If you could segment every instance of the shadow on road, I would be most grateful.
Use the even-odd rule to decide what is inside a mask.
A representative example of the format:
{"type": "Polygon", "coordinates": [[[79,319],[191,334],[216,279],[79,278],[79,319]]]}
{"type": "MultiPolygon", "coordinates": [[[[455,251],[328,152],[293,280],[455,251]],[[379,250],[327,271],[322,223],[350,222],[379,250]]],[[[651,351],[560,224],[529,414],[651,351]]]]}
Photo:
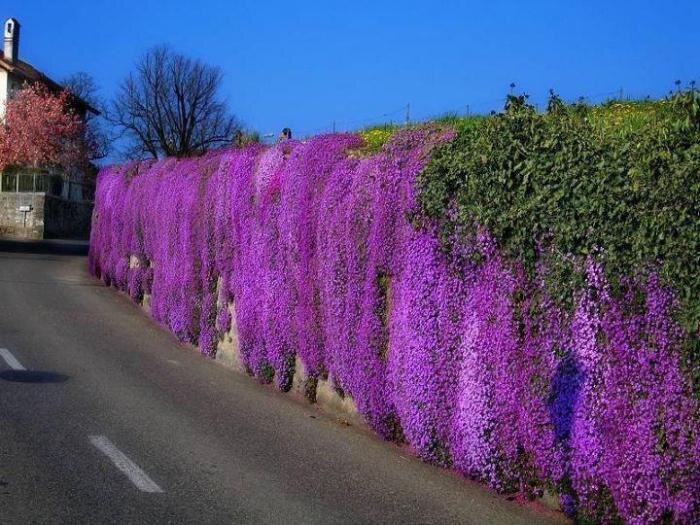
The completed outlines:
{"type": "Polygon", "coordinates": [[[43,371],[21,370],[8,370],[0,372],[0,379],[13,382],[30,383],[62,383],[68,380],[68,376],[52,372],[43,371]]]}
{"type": "Polygon", "coordinates": [[[76,240],[26,240],[0,239],[0,252],[17,253],[43,254],[81,256],[87,255],[89,247],[88,241],[76,240]]]}

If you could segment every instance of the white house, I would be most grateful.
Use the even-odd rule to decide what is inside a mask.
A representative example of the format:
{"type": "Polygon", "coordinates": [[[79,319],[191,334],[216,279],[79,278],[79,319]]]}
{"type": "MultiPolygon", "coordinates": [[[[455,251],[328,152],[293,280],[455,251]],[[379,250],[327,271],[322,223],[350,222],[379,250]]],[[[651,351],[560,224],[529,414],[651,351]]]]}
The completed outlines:
{"type": "MultiPolygon", "coordinates": [[[[87,194],[85,186],[80,179],[75,181],[60,174],[17,170],[5,170],[0,173],[0,236],[31,238],[62,237],[85,237],[89,229],[92,207],[90,189],[87,194]]],[[[14,18],[8,18],[3,24],[4,44],[0,54],[0,124],[4,119],[6,103],[15,91],[20,89],[26,84],[43,83],[51,92],[60,92],[63,87],[28,63],[20,59],[20,23],[14,18]]],[[[95,109],[78,97],[72,96],[69,103],[82,118],[89,112],[97,114],[95,109]]]]}
{"type": "MultiPolygon", "coordinates": [[[[14,90],[20,89],[26,83],[32,84],[36,82],[41,82],[53,91],[60,91],[62,86],[38,70],[30,64],[20,59],[20,23],[14,18],[8,18],[4,23],[3,29],[4,37],[4,44],[3,49],[0,53],[0,119],[4,116],[6,102],[14,90]]],[[[78,97],[73,97],[72,101],[77,111],[84,115],[86,111],[97,113],[95,109],[78,97]]]]}

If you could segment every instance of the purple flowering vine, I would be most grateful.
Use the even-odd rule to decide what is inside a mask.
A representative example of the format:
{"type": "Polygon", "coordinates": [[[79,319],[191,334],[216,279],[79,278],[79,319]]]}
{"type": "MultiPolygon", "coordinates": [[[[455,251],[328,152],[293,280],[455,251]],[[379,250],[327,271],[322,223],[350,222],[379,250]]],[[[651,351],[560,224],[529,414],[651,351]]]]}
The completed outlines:
{"type": "Polygon", "coordinates": [[[220,337],[234,324],[240,337],[242,363],[252,375],[289,390],[298,360],[310,379],[326,379],[353,399],[367,423],[383,437],[407,442],[421,458],[449,467],[502,491],[522,491],[534,497],[546,489],[557,492],[565,511],[599,521],[623,520],[630,523],[697,522],[700,510],[698,402],[678,356],[685,335],[673,319],[674,297],[654,276],[627,276],[624,293],[611,295],[601,267],[593,257],[586,261],[586,285],[569,313],[547,296],[542,265],[533,279],[499,253],[497,242],[485,230],[455,258],[446,255],[432,226],[415,223],[416,199],[414,181],[435,146],[453,134],[432,128],[402,130],[378,154],[361,155],[362,138],[351,134],[320,136],[306,142],[288,141],[272,147],[253,145],[181,160],[169,159],[106,168],[99,174],[89,259],[90,272],[139,301],[149,295],[151,316],[183,341],[198,345],[204,355],[215,355],[220,337]]]}

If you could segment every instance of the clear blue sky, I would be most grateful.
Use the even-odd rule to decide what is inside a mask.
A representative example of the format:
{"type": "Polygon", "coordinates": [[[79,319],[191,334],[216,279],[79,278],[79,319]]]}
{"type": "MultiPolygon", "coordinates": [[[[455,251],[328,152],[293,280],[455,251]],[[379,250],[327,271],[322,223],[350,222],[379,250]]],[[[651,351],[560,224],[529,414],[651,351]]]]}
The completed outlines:
{"type": "Polygon", "coordinates": [[[136,58],[151,46],[162,43],[221,67],[226,77],[223,92],[235,112],[253,130],[276,133],[287,125],[299,134],[328,130],[335,119],[338,129],[357,127],[377,116],[399,109],[393,118],[403,120],[402,106],[411,103],[411,117],[420,119],[448,111],[487,111],[496,107],[512,81],[536,101],[542,101],[551,87],[569,99],[584,95],[598,97],[621,88],[633,96],[661,96],[672,88],[675,79],[700,81],[700,0],[634,1],[595,0],[555,1],[364,1],[342,2],[324,1],[288,2],[258,0],[202,1],[0,0],[0,17],[15,16],[22,24],[21,57],[57,79],[79,70],[91,73],[109,98],[136,58]]]}

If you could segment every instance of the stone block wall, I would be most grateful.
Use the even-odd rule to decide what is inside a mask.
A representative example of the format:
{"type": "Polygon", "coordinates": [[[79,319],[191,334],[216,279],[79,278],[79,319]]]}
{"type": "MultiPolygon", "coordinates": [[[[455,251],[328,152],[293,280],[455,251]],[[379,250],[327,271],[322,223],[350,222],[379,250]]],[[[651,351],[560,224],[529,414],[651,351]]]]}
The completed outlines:
{"type": "Polygon", "coordinates": [[[44,194],[22,193],[6,193],[0,192],[0,236],[33,239],[40,239],[44,238],[44,194]],[[30,211],[19,211],[27,206],[30,206],[30,211]]]}
{"type": "Polygon", "coordinates": [[[0,236],[15,238],[34,239],[55,238],[78,239],[87,239],[89,235],[93,206],[92,202],[76,202],[40,193],[10,193],[0,192],[0,236]]]}
{"type": "Polygon", "coordinates": [[[93,208],[93,203],[88,201],[76,202],[49,195],[46,195],[44,199],[44,238],[84,239],[88,239],[89,235],[93,208]]]}

